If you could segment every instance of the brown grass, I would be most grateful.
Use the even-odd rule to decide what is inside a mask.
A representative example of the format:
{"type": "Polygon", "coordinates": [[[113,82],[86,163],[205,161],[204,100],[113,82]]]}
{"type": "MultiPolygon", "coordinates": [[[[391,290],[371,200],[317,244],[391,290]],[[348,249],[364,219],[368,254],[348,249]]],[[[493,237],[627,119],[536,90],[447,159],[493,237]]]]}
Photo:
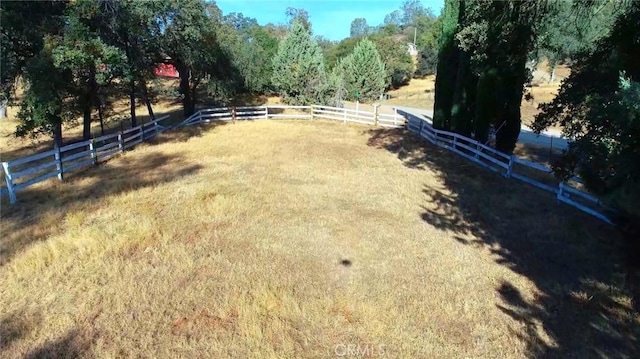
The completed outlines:
{"type": "Polygon", "coordinates": [[[379,356],[381,344],[387,358],[529,357],[630,357],[637,346],[639,320],[632,310],[618,271],[614,229],[570,208],[556,204],[551,195],[483,170],[447,152],[420,143],[404,132],[316,121],[261,121],[192,128],[161,135],[156,143],[145,144],[98,167],[60,182],[52,179],[20,193],[18,206],[2,205],[0,289],[1,356],[6,358],[67,357],[157,357],[318,358],[335,357],[350,345],[368,350],[368,357],[379,356]]]}

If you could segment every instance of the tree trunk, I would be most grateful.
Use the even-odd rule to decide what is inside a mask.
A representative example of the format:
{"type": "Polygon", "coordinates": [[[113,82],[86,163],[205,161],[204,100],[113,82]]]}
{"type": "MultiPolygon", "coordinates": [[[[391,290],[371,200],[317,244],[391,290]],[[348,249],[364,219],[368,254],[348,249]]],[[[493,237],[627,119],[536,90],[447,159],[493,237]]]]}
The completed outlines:
{"type": "Polygon", "coordinates": [[[85,99],[83,106],[83,140],[89,140],[91,136],[91,115],[94,103],[97,98],[97,93],[98,87],[96,79],[95,67],[90,67],[88,81],[89,86],[85,95],[85,99]]]}
{"type": "Polygon", "coordinates": [[[89,140],[91,137],[91,113],[92,108],[90,104],[86,104],[84,107],[83,112],[83,140],[89,140]]]}
{"type": "Polygon", "coordinates": [[[137,126],[136,107],[135,80],[130,81],[130,90],[129,94],[130,100],[130,106],[131,126],[132,128],[137,126]]]}
{"type": "Polygon", "coordinates": [[[150,116],[151,120],[155,120],[155,116],[153,111],[151,102],[149,96],[147,87],[147,83],[143,81],[142,84],[143,93],[144,99],[148,112],[149,116],[150,116]]]}
{"type": "Polygon", "coordinates": [[[98,106],[98,111],[99,119],[101,130],[101,136],[104,136],[104,125],[103,116],[102,105],[100,102],[98,106]]]}
{"type": "Polygon", "coordinates": [[[183,110],[185,119],[195,113],[195,100],[192,93],[190,83],[190,71],[188,67],[184,64],[180,62],[176,62],[175,65],[179,73],[180,79],[180,85],[179,83],[180,92],[183,97],[183,110]]]}
{"type": "Polygon", "coordinates": [[[57,121],[54,125],[53,131],[54,147],[58,148],[62,147],[63,143],[62,142],[62,125],[61,121],[57,121]]]}

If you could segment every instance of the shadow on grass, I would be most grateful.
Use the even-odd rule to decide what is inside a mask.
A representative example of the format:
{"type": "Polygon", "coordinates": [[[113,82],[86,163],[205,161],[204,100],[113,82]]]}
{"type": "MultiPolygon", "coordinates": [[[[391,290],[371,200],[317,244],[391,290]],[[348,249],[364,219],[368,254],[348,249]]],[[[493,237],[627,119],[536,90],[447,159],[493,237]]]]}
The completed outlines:
{"type": "Polygon", "coordinates": [[[526,277],[534,283],[538,292],[534,300],[527,300],[517,287],[506,281],[499,284],[496,290],[501,300],[496,304],[502,312],[523,324],[524,332],[510,334],[522,338],[528,345],[527,357],[556,358],[620,358],[639,357],[640,318],[628,302],[620,299],[626,296],[618,234],[615,229],[575,209],[557,203],[553,195],[523,183],[501,177],[445,150],[431,145],[414,135],[401,130],[374,129],[370,131],[369,145],[392,152],[409,168],[429,170],[435,173],[446,189],[427,186],[423,190],[427,199],[422,208],[422,219],[434,227],[451,232],[459,243],[478,248],[487,248],[494,254],[496,262],[526,277]]]}
{"type": "Polygon", "coordinates": [[[55,359],[88,358],[94,357],[88,353],[93,345],[93,340],[85,334],[81,334],[78,330],[72,330],[63,336],[55,340],[48,341],[29,353],[24,357],[27,359],[55,359]]]}
{"type": "Polygon", "coordinates": [[[182,127],[170,129],[155,137],[146,143],[154,145],[160,145],[173,142],[185,142],[193,138],[201,137],[208,132],[222,126],[233,124],[229,121],[211,121],[213,122],[194,125],[190,125],[182,127]]]}
{"type": "Polygon", "coordinates": [[[555,161],[559,159],[562,154],[562,151],[556,148],[551,149],[547,147],[538,146],[530,144],[526,144],[518,143],[514,151],[514,154],[521,158],[522,158],[549,166],[555,161]]]}
{"type": "Polygon", "coordinates": [[[6,349],[9,345],[25,336],[41,323],[42,319],[40,316],[34,315],[27,315],[27,313],[19,312],[12,312],[4,315],[0,320],[0,350],[6,349]]]}
{"type": "Polygon", "coordinates": [[[191,164],[182,155],[153,152],[142,155],[124,156],[120,158],[114,158],[96,167],[91,167],[84,171],[70,174],[62,183],[53,178],[33,187],[28,188],[18,193],[18,203],[10,205],[4,196],[1,211],[3,237],[0,240],[0,266],[11,260],[15,254],[31,244],[45,239],[56,232],[65,219],[66,214],[77,210],[88,212],[99,209],[103,198],[147,187],[170,182],[183,177],[195,174],[201,169],[201,165],[191,164]]]}

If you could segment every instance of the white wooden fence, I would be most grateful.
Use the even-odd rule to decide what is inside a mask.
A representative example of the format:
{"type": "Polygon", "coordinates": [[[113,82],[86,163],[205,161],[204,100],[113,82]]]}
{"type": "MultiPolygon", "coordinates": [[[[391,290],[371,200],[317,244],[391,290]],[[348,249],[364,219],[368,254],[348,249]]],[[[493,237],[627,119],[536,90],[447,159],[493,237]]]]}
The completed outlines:
{"type": "MultiPolygon", "coordinates": [[[[447,149],[486,168],[499,173],[508,178],[514,178],[556,194],[557,201],[571,205],[608,223],[612,222],[603,212],[607,209],[597,198],[565,182],[549,184],[548,178],[553,181],[552,169],[546,166],[503,153],[467,137],[451,132],[434,129],[427,120],[397,109],[395,114],[381,114],[377,108],[372,112],[316,105],[305,106],[268,105],[270,106],[228,107],[200,110],[175,127],[210,123],[216,121],[256,120],[296,118],[294,119],[323,119],[393,128],[405,128],[433,144],[447,149]],[[538,177],[546,177],[546,182],[538,177]],[[542,175],[533,175],[532,171],[542,175]]],[[[62,180],[65,173],[93,165],[155,136],[159,133],[172,127],[159,124],[169,117],[165,116],[153,121],[124,131],[81,142],[22,158],[2,163],[7,186],[1,189],[1,195],[8,195],[12,204],[16,202],[16,191],[52,177],[62,180]]]]}
{"type": "Polygon", "coordinates": [[[142,142],[151,139],[168,127],[159,124],[170,116],[163,116],[153,121],[119,132],[80,142],[75,143],[58,148],[2,163],[7,187],[2,189],[2,195],[8,195],[12,204],[17,201],[16,192],[37,183],[53,177],[63,180],[65,174],[75,170],[82,169],[92,166],[142,142]]]}
{"type": "MultiPolygon", "coordinates": [[[[555,194],[558,201],[568,204],[608,223],[612,223],[609,217],[603,213],[609,210],[599,199],[588,193],[574,187],[569,182],[557,182],[553,185],[540,179],[544,177],[554,182],[553,171],[550,167],[500,152],[493,148],[456,133],[434,129],[427,120],[400,110],[396,110],[407,118],[407,129],[432,143],[440,147],[445,148],[484,167],[497,172],[508,178],[514,178],[555,194]],[[539,175],[533,175],[536,171],[539,175]]],[[[580,182],[578,178],[573,178],[572,182],[580,182]]]]}
{"type": "Polygon", "coordinates": [[[200,110],[185,120],[180,126],[184,126],[196,124],[207,123],[214,121],[254,120],[267,119],[283,119],[287,118],[304,119],[323,119],[334,120],[346,123],[356,123],[372,125],[376,125],[384,127],[404,127],[406,120],[404,117],[398,114],[383,114],[376,110],[372,112],[318,105],[306,106],[268,105],[270,106],[240,107],[228,107],[200,110]],[[290,113],[282,113],[287,109],[290,113]]]}

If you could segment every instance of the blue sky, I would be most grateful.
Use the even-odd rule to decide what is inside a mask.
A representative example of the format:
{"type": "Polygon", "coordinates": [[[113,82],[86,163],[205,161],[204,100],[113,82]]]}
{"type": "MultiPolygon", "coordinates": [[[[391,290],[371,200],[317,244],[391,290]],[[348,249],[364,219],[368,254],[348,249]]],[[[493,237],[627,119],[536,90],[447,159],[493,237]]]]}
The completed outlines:
{"type": "MultiPolygon", "coordinates": [[[[364,17],[371,27],[382,23],[386,14],[400,8],[403,0],[353,0],[349,1],[331,0],[309,0],[305,1],[295,0],[217,0],[216,3],[225,15],[234,12],[239,12],[248,17],[256,18],[259,24],[264,25],[268,23],[286,23],[285,9],[289,7],[302,8],[308,11],[313,29],[314,35],[321,35],[332,40],[340,40],[349,36],[350,26],[352,20],[358,17],[364,17]]],[[[445,0],[422,0],[423,5],[432,9],[435,15],[439,15],[445,0]]]]}

